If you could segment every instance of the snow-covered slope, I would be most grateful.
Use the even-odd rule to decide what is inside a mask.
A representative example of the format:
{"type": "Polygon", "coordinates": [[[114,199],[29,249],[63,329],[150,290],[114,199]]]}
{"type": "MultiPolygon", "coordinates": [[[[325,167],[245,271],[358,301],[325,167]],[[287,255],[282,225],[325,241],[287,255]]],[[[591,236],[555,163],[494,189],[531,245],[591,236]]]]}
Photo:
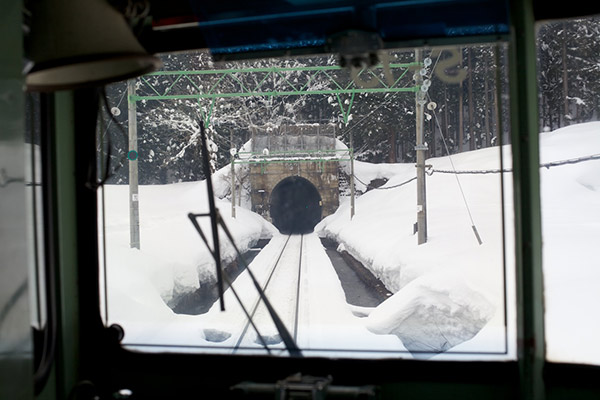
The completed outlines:
{"type": "MultiPolygon", "coordinates": [[[[139,186],[140,232],[141,250],[131,249],[129,245],[129,216],[128,187],[124,185],[105,185],[106,217],[106,253],[109,288],[121,288],[127,292],[131,280],[122,275],[132,274],[149,280],[153,289],[167,303],[174,297],[197,289],[201,282],[214,281],[216,273],[213,259],[188,217],[188,213],[208,213],[208,204],[205,182],[190,182],[166,185],[139,186]]],[[[244,209],[238,208],[235,219],[230,217],[230,202],[217,200],[217,204],[227,225],[235,238],[238,247],[243,253],[261,238],[269,238],[276,230],[272,225],[256,214],[244,209]]],[[[221,231],[221,254],[225,261],[231,261],[236,255],[233,248],[221,231]]],[[[198,221],[212,245],[209,217],[200,217],[198,221]]],[[[215,190],[221,190],[218,186],[222,182],[215,179],[215,190]]],[[[115,304],[114,309],[119,310],[119,306],[115,304]]]]}
{"type": "Polygon", "coordinates": [[[596,155],[597,159],[578,163],[540,169],[542,208],[543,250],[545,297],[546,348],[548,359],[555,361],[600,364],[600,348],[596,344],[600,329],[600,315],[596,307],[600,304],[600,260],[597,249],[600,238],[600,158],[600,122],[576,125],[541,134],[541,163],[596,155]]]}
{"type": "MultiPolygon", "coordinates": [[[[514,348],[507,349],[504,315],[505,301],[505,269],[503,253],[502,198],[500,174],[460,175],[458,182],[455,175],[435,172],[427,178],[428,242],[418,246],[414,228],[416,217],[416,180],[398,187],[416,176],[415,166],[411,164],[373,164],[355,163],[355,174],[364,183],[375,177],[385,177],[389,181],[379,189],[369,191],[356,200],[356,215],[350,221],[349,202],[345,202],[335,214],[324,219],[317,227],[321,235],[334,239],[347,251],[369,268],[395,294],[370,315],[368,325],[374,332],[395,334],[406,343],[412,342],[412,349],[436,351],[445,350],[472,338],[485,326],[487,330],[459,350],[492,353],[514,353],[514,348]],[[484,242],[480,245],[473,231],[473,224],[484,242]]],[[[500,170],[500,148],[491,148],[457,155],[428,160],[435,170],[452,170],[452,164],[458,170],[500,170]]],[[[506,220],[511,222],[510,174],[504,174],[506,220]]],[[[512,259],[507,259],[508,286],[512,286],[512,259]]],[[[509,232],[513,228],[510,222],[506,228],[509,232]]],[[[511,240],[507,240],[507,247],[512,248],[511,240]]],[[[509,299],[508,304],[514,304],[514,299],[509,299]]],[[[511,160],[508,153],[504,161],[511,160]]],[[[514,331],[514,322],[509,327],[514,331]]]]}

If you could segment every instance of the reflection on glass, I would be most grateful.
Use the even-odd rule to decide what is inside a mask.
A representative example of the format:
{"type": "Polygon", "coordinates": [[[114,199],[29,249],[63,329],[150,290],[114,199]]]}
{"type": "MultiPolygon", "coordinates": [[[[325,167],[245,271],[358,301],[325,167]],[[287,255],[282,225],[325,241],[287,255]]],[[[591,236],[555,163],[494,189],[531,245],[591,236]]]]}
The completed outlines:
{"type": "MultiPolygon", "coordinates": [[[[164,56],[165,70],[145,76],[131,85],[117,84],[108,91],[112,117],[103,128],[101,149],[111,145],[112,175],[100,193],[104,206],[101,226],[106,302],[102,308],[107,324],[119,323],[125,330],[124,345],[145,351],[164,350],[220,353],[288,355],[282,335],[289,334],[304,356],[480,359],[514,359],[514,290],[512,256],[504,257],[505,250],[512,255],[511,175],[506,113],[505,46],[495,45],[449,49],[390,51],[381,58],[382,64],[365,71],[342,70],[333,56],[213,64],[206,52],[164,56]],[[224,311],[220,309],[214,260],[187,215],[207,213],[209,208],[201,156],[201,123],[206,126],[210,170],[218,208],[241,253],[237,254],[221,230],[220,247],[225,278],[224,311]],[[250,270],[286,328],[277,327],[256,289],[250,270]],[[139,250],[131,242],[130,211],[139,210],[139,250]],[[417,152],[423,155],[422,177],[417,178],[417,152]],[[127,172],[133,168],[137,174],[138,193],[128,191],[136,176],[127,172]],[[417,229],[426,230],[426,242],[418,245],[417,229]],[[131,144],[126,135],[136,129],[137,143],[131,144]],[[417,204],[418,190],[427,197],[417,204]],[[137,159],[126,157],[135,148],[137,159]],[[420,142],[414,131],[422,132],[420,142]]],[[[212,249],[210,219],[196,218],[212,249]]]]}
{"type": "Polygon", "coordinates": [[[44,329],[47,321],[46,308],[45,263],[43,232],[44,223],[43,208],[41,143],[41,100],[39,94],[28,93],[25,99],[25,123],[26,130],[24,154],[25,168],[25,200],[27,205],[28,241],[31,246],[28,250],[29,274],[29,303],[31,310],[31,326],[37,331],[44,329]]]}

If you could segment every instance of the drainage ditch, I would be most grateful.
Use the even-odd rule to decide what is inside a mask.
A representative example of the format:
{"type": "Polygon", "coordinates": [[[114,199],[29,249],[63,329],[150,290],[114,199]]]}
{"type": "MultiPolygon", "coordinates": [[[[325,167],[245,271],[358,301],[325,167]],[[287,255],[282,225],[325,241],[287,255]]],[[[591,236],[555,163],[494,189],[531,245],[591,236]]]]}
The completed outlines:
{"type": "MultiPolygon", "coordinates": [[[[171,307],[175,313],[179,314],[196,315],[206,313],[218,299],[219,295],[217,282],[215,281],[200,283],[200,287],[194,291],[183,295],[178,299],[174,301],[175,305],[171,307]]],[[[254,247],[250,249],[242,255],[246,262],[245,264],[239,257],[226,265],[224,271],[232,282],[236,279],[241,272],[245,269],[245,265],[249,265],[271,239],[260,239],[254,247]]],[[[228,289],[228,285],[224,283],[224,290],[228,289]]]]}
{"type": "Polygon", "coordinates": [[[339,245],[336,241],[328,238],[321,238],[321,241],[326,250],[327,254],[331,260],[340,280],[346,296],[346,300],[349,304],[362,307],[376,307],[393,294],[385,287],[385,285],[357,260],[346,251],[338,252],[337,249],[339,245]]]}

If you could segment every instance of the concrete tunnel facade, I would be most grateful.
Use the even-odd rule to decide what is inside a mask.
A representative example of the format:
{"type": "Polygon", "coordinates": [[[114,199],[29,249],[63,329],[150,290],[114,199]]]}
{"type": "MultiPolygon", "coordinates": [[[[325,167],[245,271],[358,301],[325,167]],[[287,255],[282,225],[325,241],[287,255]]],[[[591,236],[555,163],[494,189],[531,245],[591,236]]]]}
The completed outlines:
{"type": "Polygon", "coordinates": [[[250,166],[251,202],[253,211],[258,213],[271,222],[283,233],[305,233],[312,232],[315,225],[323,218],[334,213],[339,205],[339,195],[338,162],[294,162],[262,164],[254,164],[250,166]]]}

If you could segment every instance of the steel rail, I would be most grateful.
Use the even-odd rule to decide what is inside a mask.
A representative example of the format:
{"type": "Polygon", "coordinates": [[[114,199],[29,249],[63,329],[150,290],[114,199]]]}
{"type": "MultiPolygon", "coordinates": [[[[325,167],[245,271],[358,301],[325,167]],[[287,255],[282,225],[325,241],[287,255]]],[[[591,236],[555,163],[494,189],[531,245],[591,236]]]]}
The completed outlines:
{"type": "MultiPolygon", "coordinates": [[[[298,258],[298,270],[296,286],[296,297],[294,309],[294,314],[292,318],[293,326],[293,338],[295,342],[297,340],[299,319],[300,297],[301,273],[303,258],[303,249],[304,235],[301,235],[300,242],[300,250],[298,258]]],[[[287,238],[270,270],[269,274],[262,288],[263,292],[267,293],[267,288],[271,282],[277,268],[281,266],[280,262],[288,247],[292,233],[287,238]]],[[[250,326],[249,320],[244,327],[235,345],[232,353],[235,354],[240,349],[242,341],[247,334],[250,326]]],[[[261,302],[260,296],[255,302],[251,309],[249,319],[253,319],[261,302]]],[[[256,332],[258,336],[260,333],[256,332]]]]}
{"type": "MultiPolygon", "coordinates": [[[[248,321],[244,327],[240,336],[232,352],[234,355],[239,348],[243,339],[247,333],[248,329],[261,302],[261,298],[262,297],[258,296],[249,314],[248,321]]],[[[290,239],[292,235],[290,234],[287,238],[279,253],[279,254],[275,261],[267,278],[267,279],[262,287],[262,291],[265,292],[270,282],[276,268],[281,258],[284,253],[290,239]]],[[[260,334],[257,330],[257,335],[261,335],[260,334]]]]}

